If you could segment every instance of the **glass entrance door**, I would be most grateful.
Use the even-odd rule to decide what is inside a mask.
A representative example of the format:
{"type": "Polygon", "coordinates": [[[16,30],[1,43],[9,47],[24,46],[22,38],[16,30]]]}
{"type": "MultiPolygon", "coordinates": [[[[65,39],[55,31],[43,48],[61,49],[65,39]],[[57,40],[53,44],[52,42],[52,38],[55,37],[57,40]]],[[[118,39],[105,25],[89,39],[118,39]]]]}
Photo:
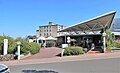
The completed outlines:
{"type": "Polygon", "coordinates": [[[92,37],[83,37],[83,47],[86,48],[90,48],[93,40],[92,37]]]}

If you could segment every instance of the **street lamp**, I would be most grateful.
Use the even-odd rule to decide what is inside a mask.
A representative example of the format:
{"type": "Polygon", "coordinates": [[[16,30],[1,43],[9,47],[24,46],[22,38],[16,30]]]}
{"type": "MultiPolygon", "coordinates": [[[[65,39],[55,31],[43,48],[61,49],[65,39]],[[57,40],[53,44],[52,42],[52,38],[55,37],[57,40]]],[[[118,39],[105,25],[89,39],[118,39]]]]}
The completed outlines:
{"type": "Polygon", "coordinates": [[[106,51],[106,35],[105,30],[102,35],[103,36],[103,40],[104,52],[106,51]]]}
{"type": "Polygon", "coordinates": [[[17,50],[18,60],[20,60],[20,46],[21,42],[18,41],[17,44],[17,48],[18,46],[17,50]]]}

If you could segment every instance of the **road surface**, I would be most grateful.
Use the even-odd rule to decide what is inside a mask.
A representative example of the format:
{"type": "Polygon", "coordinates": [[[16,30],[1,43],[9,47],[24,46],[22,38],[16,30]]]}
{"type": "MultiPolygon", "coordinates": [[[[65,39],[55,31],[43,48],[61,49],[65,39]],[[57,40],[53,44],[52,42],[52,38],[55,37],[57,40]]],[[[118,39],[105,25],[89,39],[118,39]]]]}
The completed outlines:
{"type": "Polygon", "coordinates": [[[120,58],[111,58],[107,59],[103,59],[87,60],[73,61],[63,62],[59,62],[47,63],[39,64],[41,63],[37,64],[33,64],[19,65],[9,66],[9,67],[11,71],[11,73],[120,73],[120,58]]]}

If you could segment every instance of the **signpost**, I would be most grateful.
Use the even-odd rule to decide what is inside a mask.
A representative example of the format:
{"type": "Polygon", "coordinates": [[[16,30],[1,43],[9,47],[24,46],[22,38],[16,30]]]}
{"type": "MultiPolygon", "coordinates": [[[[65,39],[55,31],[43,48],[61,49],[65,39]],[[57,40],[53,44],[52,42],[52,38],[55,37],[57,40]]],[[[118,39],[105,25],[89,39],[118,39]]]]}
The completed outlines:
{"type": "Polygon", "coordinates": [[[17,50],[18,60],[20,60],[20,46],[21,42],[17,42],[18,48],[17,50]]]}
{"type": "Polygon", "coordinates": [[[69,47],[70,39],[71,39],[68,35],[67,40],[68,45],[69,47]]]}

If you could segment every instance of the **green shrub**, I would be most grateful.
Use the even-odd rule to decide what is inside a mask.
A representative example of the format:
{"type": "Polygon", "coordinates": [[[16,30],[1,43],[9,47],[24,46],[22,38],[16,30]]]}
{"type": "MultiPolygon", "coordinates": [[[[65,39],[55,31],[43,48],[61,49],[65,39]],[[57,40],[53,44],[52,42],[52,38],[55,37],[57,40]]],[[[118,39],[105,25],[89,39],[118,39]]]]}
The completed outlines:
{"type": "Polygon", "coordinates": [[[21,54],[24,54],[25,55],[29,53],[34,54],[38,53],[40,48],[40,45],[36,43],[32,43],[34,42],[30,43],[23,39],[19,37],[19,38],[16,39],[16,42],[19,41],[21,42],[21,54]]]}
{"type": "Polygon", "coordinates": [[[55,46],[55,41],[53,40],[46,40],[46,46],[49,47],[55,46]]]}
{"type": "Polygon", "coordinates": [[[16,44],[15,40],[11,37],[7,37],[8,41],[8,52],[9,54],[13,54],[14,49],[16,48],[16,44]]]}
{"type": "Polygon", "coordinates": [[[16,44],[15,40],[11,37],[7,36],[0,36],[0,50],[2,50],[4,45],[4,39],[8,39],[8,54],[13,54],[14,49],[16,48],[16,44]]]}
{"type": "Polygon", "coordinates": [[[27,41],[21,38],[21,37],[14,39],[12,37],[6,36],[0,36],[0,54],[3,54],[1,52],[3,48],[4,44],[4,39],[8,39],[8,54],[15,54],[15,53],[17,50],[17,46],[16,42],[20,41],[21,42],[20,49],[20,53],[25,55],[29,53],[30,51],[31,54],[35,54],[39,52],[40,48],[40,45],[36,43],[30,43],[27,41]]]}
{"type": "Polygon", "coordinates": [[[30,43],[26,41],[21,41],[21,46],[20,44],[21,50],[21,54],[25,54],[25,55],[29,53],[31,51],[29,49],[31,48],[30,43]]]}
{"type": "Polygon", "coordinates": [[[40,45],[36,43],[32,42],[28,44],[30,44],[30,46],[29,50],[31,54],[35,54],[39,52],[40,48],[40,45]]]}
{"type": "Polygon", "coordinates": [[[114,43],[115,37],[114,33],[111,32],[110,29],[106,29],[106,37],[107,35],[106,44],[107,44],[106,49],[112,49],[113,46],[114,48],[114,43]]]}
{"type": "Polygon", "coordinates": [[[120,48],[120,43],[119,42],[115,42],[114,45],[116,48],[120,48]]]}
{"type": "Polygon", "coordinates": [[[71,55],[75,55],[84,54],[86,52],[84,52],[82,47],[66,47],[64,53],[64,55],[68,55],[67,56],[71,55]]]}

